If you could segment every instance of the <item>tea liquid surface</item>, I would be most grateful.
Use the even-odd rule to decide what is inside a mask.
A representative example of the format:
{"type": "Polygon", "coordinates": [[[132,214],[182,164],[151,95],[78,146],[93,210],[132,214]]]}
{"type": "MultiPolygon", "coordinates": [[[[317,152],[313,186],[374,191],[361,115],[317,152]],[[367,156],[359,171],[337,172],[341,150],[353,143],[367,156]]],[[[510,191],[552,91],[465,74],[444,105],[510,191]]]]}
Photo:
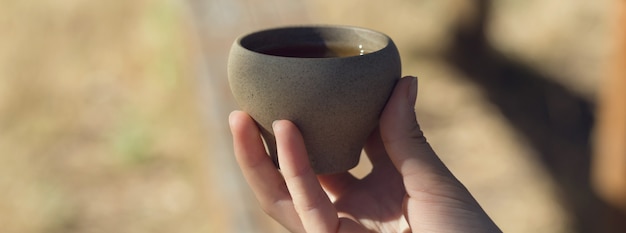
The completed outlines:
{"type": "Polygon", "coordinates": [[[316,58],[346,57],[363,55],[369,53],[360,46],[351,47],[345,46],[339,46],[316,44],[307,44],[305,45],[295,45],[281,46],[273,47],[261,50],[259,52],[270,55],[286,57],[316,58]]]}

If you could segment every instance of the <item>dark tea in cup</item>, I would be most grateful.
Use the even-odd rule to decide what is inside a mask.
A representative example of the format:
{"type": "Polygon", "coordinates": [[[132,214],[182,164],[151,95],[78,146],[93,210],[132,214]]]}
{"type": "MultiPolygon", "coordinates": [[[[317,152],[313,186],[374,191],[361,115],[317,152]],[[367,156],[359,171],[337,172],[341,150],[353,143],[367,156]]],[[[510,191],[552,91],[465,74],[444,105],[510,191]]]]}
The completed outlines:
{"type": "Polygon", "coordinates": [[[288,57],[313,58],[321,58],[344,57],[356,56],[363,55],[368,53],[363,47],[362,45],[354,46],[333,45],[319,44],[300,44],[298,45],[288,45],[259,49],[258,52],[269,55],[288,57]]]}

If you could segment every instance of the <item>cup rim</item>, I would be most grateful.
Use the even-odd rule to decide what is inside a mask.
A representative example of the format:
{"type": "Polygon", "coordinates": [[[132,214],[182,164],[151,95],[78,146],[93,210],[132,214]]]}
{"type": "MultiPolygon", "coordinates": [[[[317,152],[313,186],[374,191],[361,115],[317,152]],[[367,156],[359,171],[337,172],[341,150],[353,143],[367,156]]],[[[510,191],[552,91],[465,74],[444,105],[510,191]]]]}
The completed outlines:
{"type": "Polygon", "coordinates": [[[239,37],[235,40],[235,44],[246,51],[260,55],[278,58],[297,59],[344,59],[351,58],[368,57],[386,50],[393,45],[392,39],[387,35],[379,31],[367,28],[357,26],[341,25],[319,24],[304,24],[300,25],[296,25],[284,26],[262,29],[245,34],[239,37]],[[247,40],[252,40],[253,37],[269,33],[276,32],[296,31],[298,30],[312,30],[317,31],[342,30],[347,32],[351,31],[357,33],[369,34],[377,37],[381,44],[375,49],[370,52],[364,54],[347,56],[331,57],[307,57],[287,56],[275,55],[261,52],[259,48],[250,48],[251,46],[247,40]]]}

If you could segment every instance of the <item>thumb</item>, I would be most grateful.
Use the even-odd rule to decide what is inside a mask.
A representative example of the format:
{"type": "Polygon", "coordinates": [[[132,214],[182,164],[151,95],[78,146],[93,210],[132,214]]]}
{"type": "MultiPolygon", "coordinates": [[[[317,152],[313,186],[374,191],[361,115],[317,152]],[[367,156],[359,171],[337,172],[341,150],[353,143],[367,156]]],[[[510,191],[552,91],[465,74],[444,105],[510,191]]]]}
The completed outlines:
{"type": "Polygon", "coordinates": [[[434,152],[428,143],[421,130],[417,122],[414,107],[417,94],[417,77],[405,77],[400,80],[396,86],[381,116],[380,123],[381,136],[386,150],[395,166],[405,179],[410,177],[414,178],[423,179],[430,176],[417,175],[413,176],[419,174],[432,174],[453,177],[449,171],[434,152]]]}
{"type": "Polygon", "coordinates": [[[414,106],[417,93],[417,79],[413,77],[406,77],[399,81],[381,116],[380,123],[380,132],[386,151],[397,170],[402,174],[408,198],[405,201],[404,214],[412,229],[416,232],[429,229],[434,226],[446,228],[455,232],[501,232],[468,191],[454,176],[446,167],[438,157],[427,142],[416,120],[414,106]]]}

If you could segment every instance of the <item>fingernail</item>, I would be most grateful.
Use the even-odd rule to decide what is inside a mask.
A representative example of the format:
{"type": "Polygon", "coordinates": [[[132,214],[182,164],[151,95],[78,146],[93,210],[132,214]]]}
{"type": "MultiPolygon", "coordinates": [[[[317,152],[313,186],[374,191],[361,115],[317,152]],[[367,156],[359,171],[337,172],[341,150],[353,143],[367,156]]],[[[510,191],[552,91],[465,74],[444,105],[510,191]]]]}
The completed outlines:
{"type": "Polygon", "coordinates": [[[416,103],[417,93],[417,77],[411,77],[412,79],[409,90],[409,96],[408,94],[409,102],[413,108],[414,107],[416,103]]]}
{"type": "Polygon", "coordinates": [[[274,120],[272,123],[272,129],[276,129],[275,128],[276,123],[280,120],[274,120]]]}
{"type": "Polygon", "coordinates": [[[237,111],[233,111],[229,114],[228,121],[230,126],[232,127],[234,124],[234,117],[233,117],[236,112],[237,111]]]}

